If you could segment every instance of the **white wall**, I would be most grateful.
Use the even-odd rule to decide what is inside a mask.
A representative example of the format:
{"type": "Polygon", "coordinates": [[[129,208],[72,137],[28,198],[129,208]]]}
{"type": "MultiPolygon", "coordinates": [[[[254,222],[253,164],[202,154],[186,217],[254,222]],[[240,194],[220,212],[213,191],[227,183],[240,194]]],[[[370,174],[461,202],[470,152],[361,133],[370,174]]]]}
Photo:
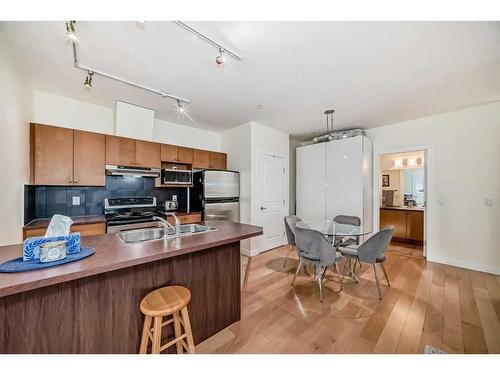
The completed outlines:
{"type": "Polygon", "coordinates": [[[20,243],[22,239],[23,213],[23,185],[29,181],[29,125],[32,115],[32,94],[26,74],[21,68],[21,63],[15,55],[4,33],[0,30],[0,140],[0,169],[1,173],[0,182],[0,245],[20,243]]]}
{"type": "MultiPolygon", "coordinates": [[[[114,113],[114,109],[96,105],[86,102],[48,93],[40,90],[35,90],[34,97],[34,122],[65,127],[75,129],[90,131],[107,134],[115,134],[114,113]]],[[[205,130],[169,122],[162,120],[154,119],[153,140],[157,142],[174,144],[183,146],[206,149],[216,151],[220,150],[220,134],[205,130]]]]}
{"type": "MultiPolygon", "coordinates": [[[[427,165],[427,254],[428,260],[500,274],[500,176],[500,101],[490,104],[478,106],[434,116],[371,129],[366,132],[372,140],[375,155],[382,153],[399,152],[405,149],[422,149],[422,146],[428,146],[427,165]],[[484,203],[485,198],[492,199],[493,207],[487,207],[484,203]]],[[[378,228],[378,211],[375,206],[374,226],[378,228]]]]}
{"type": "MultiPolygon", "coordinates": [[[[249,122],[221,133],[221,150],[227,153],[228,159],[228,168],[240,171],[240,222],[249,224],[260,225],[259,187],[258,172],[258,158],[260,153],[267,153],[282,156],[286,167],[285,182],[285,192],[286,202],[284,210],[286,216],[289,211],[289,153],[290,147],[288,134],[262,125],[255,122],[249,122]]],[[[242,252],[247,255],[257,255],[261,250],[260,237],[241,242],[242,252]]]]}
{"type": "Polygon", "coordinates": [[[302,142],[292,138],[289,138],[289,157],[290,161],[289,166],[289,211],[290,215],[295,215],[296,211],[296,148],[302,144],[302,142]]]}

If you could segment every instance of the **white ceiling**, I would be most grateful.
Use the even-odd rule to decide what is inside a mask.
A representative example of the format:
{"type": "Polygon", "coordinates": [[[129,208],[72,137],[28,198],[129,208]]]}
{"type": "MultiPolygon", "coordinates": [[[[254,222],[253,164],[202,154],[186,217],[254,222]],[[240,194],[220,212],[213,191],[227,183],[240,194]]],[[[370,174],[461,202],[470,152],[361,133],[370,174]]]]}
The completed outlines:
{"type": "Polygon", "coordinates": [[[193,120],[177,117],[174,101],[101,77],[95,77],[92,91],[83,89],[84,73],[73,67],[71,49],[65,38],[65,22],[2,22],[4,29],[31,77],[34,87],[46,91],[111,107],[117,99],[155,109],[158,118],[216,131],[221,131],[252,120],[282,130],[300,138],[325,129],[324,109],[335,108],[335,127],[372,127],[421,117],[483,103],[500,100],[500,22],[185,22],[244,56],[240,63],[227,56],[227,67],[218,70],[214,61],[218,52],[210,45],[171,22],[147,22],[143,29],[132,22],[77,22],[77,32],[80,38],[78,49],[80,63],[193,100],[188,110],[193,120]]]}

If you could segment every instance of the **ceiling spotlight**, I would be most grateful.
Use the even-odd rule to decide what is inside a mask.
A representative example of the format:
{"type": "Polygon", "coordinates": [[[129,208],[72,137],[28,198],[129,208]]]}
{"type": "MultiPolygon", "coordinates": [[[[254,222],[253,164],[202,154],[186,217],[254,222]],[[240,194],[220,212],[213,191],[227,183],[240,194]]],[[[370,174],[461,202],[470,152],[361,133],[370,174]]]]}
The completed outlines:
{"type": "Polygon", "coordinates": [[[177,100],[178,110],[178,112],[183,113],[184,113],[185,110],[183,106],[181,101],[179,100],[177,100]]]}
{"type": "Polygon", "coordinates": [[[219,49],[219,54],[216,58],[216,63],[219,67],[223,67],[225,64],[225,56],[223,54],[223,50],[220,46],[219,49]]]}
{"type": "Polygon", "coordinates": [[[78,38],[76,34],[75,27],[75,25],[76,21],[70,21],[66,22],[66,34],[68,41],[75,43],[77,43],[78,42],[78,38]]]}
{"type": "Polygon", "coordinates": [[[146,27],[145,26],[146,21],[144,20],[139,20],[135,21],[137,26],[142,28],[146,27]]]}
{"type": "Polygon", "coordinates": [[[92,88],[92,81],[93,75],[94,73],[90,71],[89,70],[85,80],[84,85],[84,87],[89,89],[92,88]]]}

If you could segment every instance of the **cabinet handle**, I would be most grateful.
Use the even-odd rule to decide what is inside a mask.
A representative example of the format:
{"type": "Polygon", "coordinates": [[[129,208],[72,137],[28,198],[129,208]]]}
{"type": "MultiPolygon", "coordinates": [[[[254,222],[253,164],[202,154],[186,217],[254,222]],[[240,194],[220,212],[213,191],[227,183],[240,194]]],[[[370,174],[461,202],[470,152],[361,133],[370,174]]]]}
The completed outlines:
{"type": "Polygon", "coordinates": [[[74,182],[75,184],[78,183],[78,179],[75,179],[74,182]]]}
{"type": "Polygon", "coordinates": [[[68,183],[73,183],[72,179],[70,178],[68,178],[68,183]]]}

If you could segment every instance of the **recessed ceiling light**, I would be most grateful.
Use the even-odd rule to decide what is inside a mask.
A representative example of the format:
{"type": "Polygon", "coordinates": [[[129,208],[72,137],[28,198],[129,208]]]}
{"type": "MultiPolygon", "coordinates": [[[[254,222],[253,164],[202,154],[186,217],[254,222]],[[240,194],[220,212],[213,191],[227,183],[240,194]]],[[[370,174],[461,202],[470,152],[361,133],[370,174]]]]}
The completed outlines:
{"type": "Polygon", "coordinates": [[[145,26],[146,21],[144,20],[139,20],[135,21],[137,26],[142,28],[146,27],[145,26]]]}

